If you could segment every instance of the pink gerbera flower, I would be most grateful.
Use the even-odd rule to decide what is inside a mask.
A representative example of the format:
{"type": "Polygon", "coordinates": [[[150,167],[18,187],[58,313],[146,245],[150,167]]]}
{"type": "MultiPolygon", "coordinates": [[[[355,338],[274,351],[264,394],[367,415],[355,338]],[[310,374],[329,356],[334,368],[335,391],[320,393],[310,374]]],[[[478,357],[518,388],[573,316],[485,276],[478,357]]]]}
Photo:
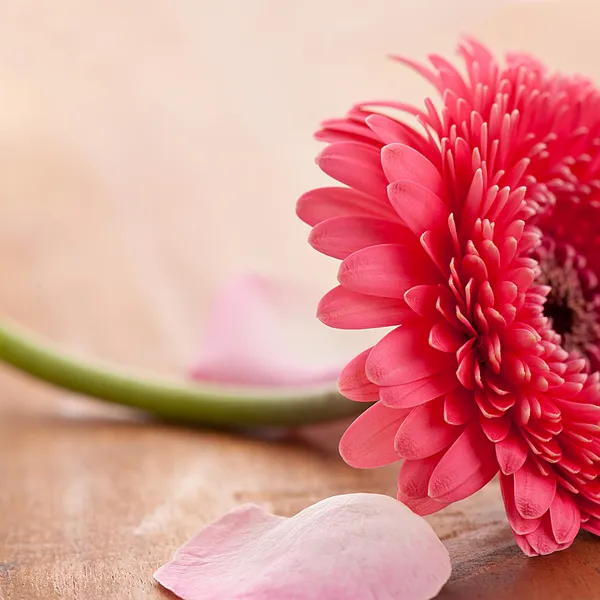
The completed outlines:
{"type": "Polygon", "coordinates": [[[569,547],[581,527],[600,535],[600,289],[597,276],[600,272],[600,94],[588,80],[549,73],[537,60],[521,55],[508,55],[505,67],[498,64],[487,49],[471,39],[458,48],[466,66],[464,75],[440,56],[429,56],[431,68],[400,58],[430,81],[442,97],[438,107],[428,99],[423,110],[398,102],[370,102],[354,107],[345,118],[326,121],[316,137],[331,144],[318,157],[320,169],[348,187],[328,187],[310,191],[298,201],[298,216],[313,227],[309,242],[320,252],[341,260],[339,283],[320,303],[318,314],[324,323],[344,330],[395,326],[381,341],[355,358],[340,376],[340,390],[355,401],[374,402],[350,427],[341,441],[341,452],[347,463],[360,468],[377,467],[405,459],[400,469],[398,498],[423,516],[472,495],[499,473],[507,516],[518,544],[527,555],[546,554],[569,547]],[[395,110],[417,119],[414,127],[392,116],[395,110]]]}

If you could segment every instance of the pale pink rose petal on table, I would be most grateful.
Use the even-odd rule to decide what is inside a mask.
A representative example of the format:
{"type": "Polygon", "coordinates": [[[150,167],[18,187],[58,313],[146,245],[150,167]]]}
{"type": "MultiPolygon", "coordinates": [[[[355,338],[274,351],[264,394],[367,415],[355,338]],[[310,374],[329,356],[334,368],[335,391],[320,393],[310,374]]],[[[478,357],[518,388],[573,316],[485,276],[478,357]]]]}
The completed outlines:
{"type": "Polygon", "coordinates": [[[348,357],[322,346],[317,339],[310,339],[315,335],[314,328],[319,326],[310,300],[303,298],[301,292],[289,285],[255,274],[243,274],[229,280],[215,295],[203,339],[203,348],[191,375],[195,380],[232,384],[268,386],[299,386],[330,382],[335,385],[342,367],[348,357]]]}
{"type": "Polygon", "coordinates": [[[199,533],[179,550],[174,559],[154,573],[158,582],[184,600],[427,600],[436,596],[450,576],[451,568],[448,552],[427,522],[395,499],[384,495],[359,493],[332,497],[311,506],[291,518],[273,515],[254,505],[244,505],[228,513],[199,533]]]}

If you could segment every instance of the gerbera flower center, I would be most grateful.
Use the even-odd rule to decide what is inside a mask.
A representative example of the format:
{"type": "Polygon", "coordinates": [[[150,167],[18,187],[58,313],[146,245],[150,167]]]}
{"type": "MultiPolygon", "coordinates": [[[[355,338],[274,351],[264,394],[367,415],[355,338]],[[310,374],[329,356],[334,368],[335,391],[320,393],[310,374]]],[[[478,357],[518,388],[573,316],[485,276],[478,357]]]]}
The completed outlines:
{"type": "Polygon", "coordinates": [[[551,295],[548,300],[544,310],[544,314],[551,319],[554,330],[563,337],[570,336],[576,319],[574,314],[575,310],[569,305],[569,301],[559,295],[551,295]]]}
{"type": "Polygon", "coordinates": [[[565,350],[577,352],[588,361],[591,369],[597,371],[600,367],[600,290],[597,276],[588,268],[586,258],[575,251],[571,246],[564,244],[555,244],[551,238],[545,238],[541,248],[537,249],[540,271],[538,282],[550,288],[544,307],[544,314],[549,318],[552,328],[562,339],[562,345],[565,350]]]}

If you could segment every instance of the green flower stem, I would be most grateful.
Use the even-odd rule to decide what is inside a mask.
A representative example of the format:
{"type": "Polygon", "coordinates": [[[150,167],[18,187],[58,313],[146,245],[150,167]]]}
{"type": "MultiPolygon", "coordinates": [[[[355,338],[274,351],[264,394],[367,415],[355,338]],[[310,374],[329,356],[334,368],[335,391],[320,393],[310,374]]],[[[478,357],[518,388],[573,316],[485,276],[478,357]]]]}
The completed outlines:
{"type": "Polygon", "coordinates": [[[37,379],[61,388],[102,400],[139,409],[161,419],[189,424],[224,427],[271,426],[295,426],[335,420],[356,415],[366,408],[365,404],[348,401],[338,393],[333,382],[330,386],[287,388],[264,388],[164,381],[152,377],[137,375],[70,356],[14,326],[3,322],[0,326],[0,360],[37,379]]]}

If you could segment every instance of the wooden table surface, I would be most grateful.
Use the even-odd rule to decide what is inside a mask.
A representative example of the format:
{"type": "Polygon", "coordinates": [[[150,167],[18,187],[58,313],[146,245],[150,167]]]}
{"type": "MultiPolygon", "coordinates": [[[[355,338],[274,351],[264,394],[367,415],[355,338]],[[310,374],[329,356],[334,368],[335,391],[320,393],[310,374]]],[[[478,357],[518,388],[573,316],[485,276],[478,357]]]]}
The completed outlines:
{"type": "MultiPolygon", "coordinates": [[[[295,269],[300,278],[331,282],[335,268],[307,249],[305,231],[292,214],[293,197],[317,181],[308,133],[328,109],[333,114],[356,98],[401,90],[414,79],[378,61],[385,51],[427,50],[438,34],[403,26],[398,1],[376,2],[380,10],[368,23],[361,8],[339,22],[334,15],[352,9],[347,2],[303,2],[301,11],[285,17],[276,1],[239,2],[235,12],[217,3],[180,2],[176,12],[167,4],[149,0],[144,15],[122,3],[64,0],[62,13],[49,4],[24,1],[1,6],[0,23],[0,273],[0,314],[6,314],[68,348],[97,357],[174,374],[183,373],[198,346],[208,299],[223,269],[256,266],[281,275],[295,269]],[[290,19],[289,29],[266,28],[258,35],[253,18],[260,5],[264,18],[290,19]],[[374,33],[359,48],[349,24],[374,33]],[[339,64],[346,64],[335,85],[327,88],[339,64]],[[197,15],[211,5],[210,21],[197,15]],[[406,33],[407,45],[396,44],[406,33]]],[[[144,421],[131,413],[50,390],[0,367],[0,600],[59,599],[168,599],[151,576],[190,535],[240,502],[256,502],[287,516],[328,495],[359,491],[394,494],[396,473],[393,468],[364,472],[347,468],[335,451],[341,427],[324,427],[275,439],[243,438],[224,433],[180,429],[144,421]]],[[[440,597],[446,600],[600,600],[600,540],[582,534],[570,550],[545,558],[526,559],[509,533],[496,482],[481,492],[429,519],[453,556],[454,575],[440,597]]],[[[568,10],[563,3],[549,3],[542,12],[532,3],[509,3],[525,20],[506,15],[475,30],[498,44],[538,49],[570,69],[587,57],[587,67],[598,69],[596,20],[568,10]],[[560,23],[577,34],[577,52],[569,53],[568,38],[550,33],[560,23]]],[[[455,32],[447,30],[441,44],[454,45],[455,32]]]]}
{"type": "MultiPolygon", "coordinates": [[[[395,474],[393,468],[370,472],[354,471],[343,464],[332,447],[338,431],[329,427],[273,441],[237,437],[222,433],[180,429],[130,420],[107,410],[77,416],[54,410],[50,397],[45,408],[35,412],[15,408],[3,410],[0,426],[0,471],[3,477],[0,498],[0,599],[7,600],[170,598],[152,579],[153,570],[167,561],[177,547],[209,521],[242,502],[258,503],[280,514],[290,515],[329,495],[361,491],[393,494],[395,474]]],[[[513,541],[504,516],[497,485],[493,483],[477,495],[429,519],[449,550],[453,561],[453,577],[439,597],[446,600],[565,599],[589,600],[600,598],[600,540],[582,534],[570,550],[549,557],[528,559],[521,554],[513,541]]],[[[17,407],[28,401],[26,385],[13,386],[4,400],[12,400],[17,407]]]]}

